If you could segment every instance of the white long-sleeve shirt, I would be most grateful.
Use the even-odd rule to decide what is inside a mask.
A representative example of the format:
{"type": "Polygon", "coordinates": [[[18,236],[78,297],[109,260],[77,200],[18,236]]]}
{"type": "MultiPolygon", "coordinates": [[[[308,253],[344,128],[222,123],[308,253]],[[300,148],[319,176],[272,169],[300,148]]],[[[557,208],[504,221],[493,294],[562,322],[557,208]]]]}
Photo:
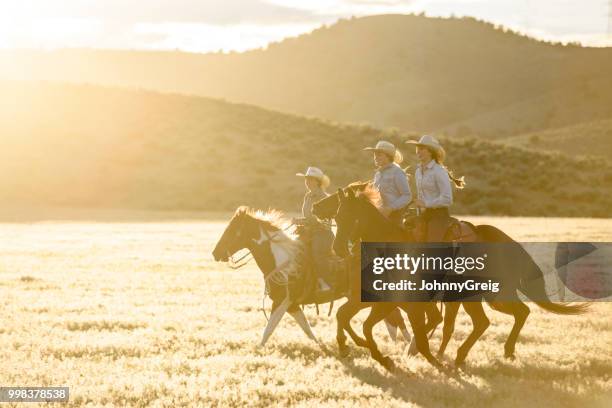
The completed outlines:
{"type": "Polygon", "coordinates": [[[392,163],[382,168],[379,168],[375,174],[373,183],[380,193],[384,206],[396,210],[403,208],[411,201],[412,197],[409,184],[406,175],[399,165],[392,163]]]}
{"type": "Polygon", "coordinates": [[[418,198],[424,202],[426,208],[432,208],[449,207],[453,201],[452,189],[451,184],[447,170],[435,161],[432,160],[424,166],[424,171],[422,165],[418,166],[415,173],[415,179],[417,188],[418,198]]]}

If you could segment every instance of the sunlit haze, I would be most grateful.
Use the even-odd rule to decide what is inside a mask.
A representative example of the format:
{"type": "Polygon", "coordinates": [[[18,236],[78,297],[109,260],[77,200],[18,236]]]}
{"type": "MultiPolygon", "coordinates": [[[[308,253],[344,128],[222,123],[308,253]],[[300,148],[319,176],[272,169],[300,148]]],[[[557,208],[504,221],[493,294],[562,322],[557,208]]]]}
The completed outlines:
{"type": "Polygon", "coordinates": [[[310,31],[324,24],[330,24],[341,18],[388,13],[425,13],[432,16],[471,16],[500,24],[542,39],[599,46],[612,44],[612,38],[609,32],[608,0],[587,0],[579,2],[568,0],[445,0],[116,0],[67,0],[63,1],[35,0],[1,0],[0,5],[0,48],[37,48],[52,49],[68,47],[84,47],[122,49],[177,49],[194,52],[227,51],[241,51],[265,46],[269,43],[310,31]]]}

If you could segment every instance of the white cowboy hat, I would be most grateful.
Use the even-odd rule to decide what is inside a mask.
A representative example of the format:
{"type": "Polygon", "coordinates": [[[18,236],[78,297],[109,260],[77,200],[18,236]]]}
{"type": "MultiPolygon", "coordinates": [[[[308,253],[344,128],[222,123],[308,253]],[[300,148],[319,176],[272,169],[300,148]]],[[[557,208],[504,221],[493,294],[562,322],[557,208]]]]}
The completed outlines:
{"type": "Polygon", "coordinates": [[[362,150],[367,151],[377,151],[382,152],[392,157],[394,162],[399,164],[403,161],[403,157],[401,153],[396,148],[393,144],[387,141],[382,140],[377,143],[375,147],[367,147],[362,150]]]}
{"type": "Polygon", "coordinates": [[[321,185],[321,187],[325,189],[325,188],[329,186],[330,182],[330,180],[328,176],[324,174],[322,170],[316,167],[308,167],[305,173],[296,173],[296,176],[305,177],[312,177],[320,181],[321,185]]]}
{"type": "Polygon", "coordinates": [[[437,139],[430,135],[423,135],[419,141],[410,140],[405,143],[412,144],[418,146],[428,147],[438,152],[439,156],[440,156],[440,160],[444,160],[445,152],[443,148],[440,144],[437,139]]]}

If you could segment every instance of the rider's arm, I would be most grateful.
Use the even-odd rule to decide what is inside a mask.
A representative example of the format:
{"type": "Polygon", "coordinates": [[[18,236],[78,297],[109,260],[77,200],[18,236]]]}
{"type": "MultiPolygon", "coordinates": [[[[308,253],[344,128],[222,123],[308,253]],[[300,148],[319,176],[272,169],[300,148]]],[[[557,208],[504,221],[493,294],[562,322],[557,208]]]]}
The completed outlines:
{"type": "Polygon", "coordinates": [[[408,205],[412,198],[410,187],[406,175],[403,171],[398,171],[394,173],[394,183],[397,189],[400,194],[400,196],[392,202],[389,206],[392,210],[397,210],[402,208],[408,205]]]}
{"type": "Polygon", "coordinates": [[[312,211],[312,198],[310,193],[306,193],[304,197],[302,208],[302,216],[304,220],[312,219],[313,216],[312,211]]]}
{"type": "Polygon", "coordinates": [[[449,178],[448,173],[443,167],[437,167],[432,170],[434,170],[434,179],[440,193],[437,197],[428,200],[424,200],[426,208],[449,207],[452,203],[452,190],[451,183],[449,178]]]}

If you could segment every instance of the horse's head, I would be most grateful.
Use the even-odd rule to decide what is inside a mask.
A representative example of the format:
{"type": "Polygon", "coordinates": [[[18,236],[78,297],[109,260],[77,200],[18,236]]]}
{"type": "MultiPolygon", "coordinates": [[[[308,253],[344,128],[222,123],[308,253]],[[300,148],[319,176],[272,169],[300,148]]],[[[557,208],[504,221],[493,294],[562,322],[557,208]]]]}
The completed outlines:
{"type": "Polygon", "coordinates": [[[338,195],[339,194],[335,193],[314,203],[312,207],[312,213],[318,218],[322,220],[326,220],[330,219],[334,217],[337,211],[339,204],[339,200],[338,195]]]}
{"type": "Polygon", "coordinates": [[[215,261],[227,262],[231,256],[240,250],[248,247],[253,241],[258,239],[260,233],[257,220],[249,215],[249,209],[246,207],[239,207],[236,211],[215,247],[212,253],[215,261]]]}
{"type": "Polygon", "coordinates": [[[338,191],[339,205],[335,218],[337,226],[337,232],[333,247],[337,255],[344,256],[349,255],[348,242],[353,232],[357,232],[357,236],[352,237],[360,240],[373,241],[392,241],[390,242],[409,240],[407,233],[401,228],[380,213],[381,198],[377,189],[373,185],[368,185],[356,192],[350,189],[346,193],[341,190],[338,191]]]}
{"type": "Polygon", "coordinates": [[[359,217],[359,200],[350,188],[346,193],[342,189],[338,189],[337,195],[339,203],[337,211],[334,218],[336,219],[337,230],[333,245],[333,248],[337,255],[344,257],[349,254],[348,243],[350,236],[359,217]]]}
{"type": "MultiPolygon", "coordinates": [[[[326,220],[334,218],[336,216],[340,202],[339,199],[339,193],[335,193],[313,204],[312,211],[315,216],[322,220],[326,220]]],[[[354,192],[361,191],[367,187],[370,182],[355,182],[350,184],[342,190],[339,189],[339,191],[347,192],[350,190],[354,192]]]]}

